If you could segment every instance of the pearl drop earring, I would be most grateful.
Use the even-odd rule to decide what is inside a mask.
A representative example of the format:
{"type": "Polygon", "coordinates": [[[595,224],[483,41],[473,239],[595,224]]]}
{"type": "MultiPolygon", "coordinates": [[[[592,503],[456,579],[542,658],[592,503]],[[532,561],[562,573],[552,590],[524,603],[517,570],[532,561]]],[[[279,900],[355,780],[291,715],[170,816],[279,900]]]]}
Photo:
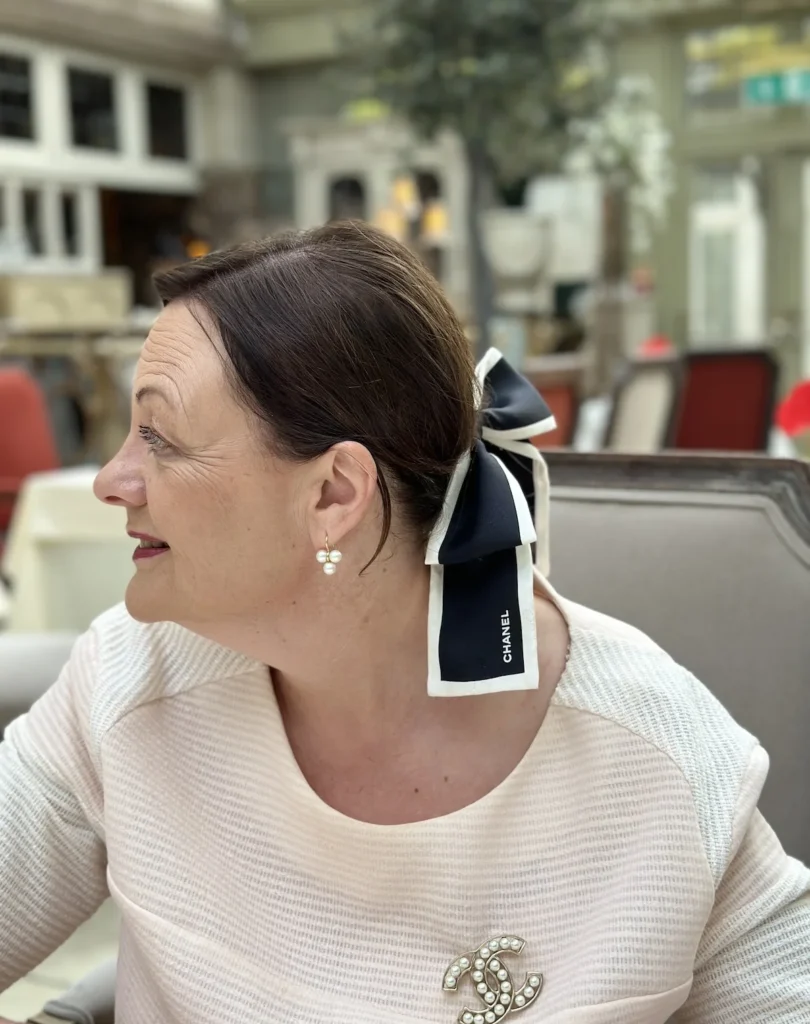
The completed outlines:
{"type": "Polygon", "coordinates": [[[317,561],[322,565],[324,573],[329,576],[334,575],[337,569],[337,564],[342,560],[342,553],[338,550],[330,548],[328,534],[325,539],[325,548],[318,551],[316,555],[317,561]]]}

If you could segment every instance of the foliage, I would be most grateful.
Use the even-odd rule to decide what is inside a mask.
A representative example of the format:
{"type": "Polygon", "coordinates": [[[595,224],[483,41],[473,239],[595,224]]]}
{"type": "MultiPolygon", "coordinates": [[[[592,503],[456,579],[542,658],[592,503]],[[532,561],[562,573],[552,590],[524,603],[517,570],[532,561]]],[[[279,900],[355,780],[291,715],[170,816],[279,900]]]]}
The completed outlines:
{"type": "Polygon", "coordinates": [[[619,80],[614,93],[592,119],[573,121],[570,131],[574,145],[566,160],[568,171],[598,175],[609,189],[626,193],[630,212],[633,248],[642,252],[650,247],[652,231],[664,221],[674,186],[674,169],[670,151],[671,139],[658,109],[654,85],[648,77],[628,76],[619,80]]]}
{"type": "Polygon", "coordinates": [[[371,50],[373,94],[423,134],[430,136],[443,129],[454,130],[468,145],[485,152],[493,169],[506,181],[558,166],[567,141],[568,123],[591,114],[604,95],[607,72],[602,26],[591,12],[595,6],[574,0],[376,0],[375,36],[371,50]]]}

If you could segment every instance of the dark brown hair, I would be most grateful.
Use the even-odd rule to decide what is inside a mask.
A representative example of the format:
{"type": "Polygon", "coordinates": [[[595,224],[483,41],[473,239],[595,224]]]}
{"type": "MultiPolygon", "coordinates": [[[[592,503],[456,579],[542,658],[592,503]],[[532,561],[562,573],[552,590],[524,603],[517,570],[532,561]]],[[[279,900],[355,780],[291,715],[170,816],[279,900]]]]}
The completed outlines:
{"type": "Polygon", "coordinates": [[[413,253],[390,237],[367,224],[348,222],[283,235],[215,253],[156,276],[155,285],[164,304],[180,299],[200,305],[217,329],[230,362],[229,375],[238,396],[269,426],[271,443],[280,456],[300,460],[315,459],[343,440],[364,444],[376,461],[383,509],[383,530],[375,559],[390,533],[394,499],[405,521],[425,539],[438,517],[453,467],[474,442],[476,426],[474,362],[463,328],[437,283],[413,253]]]}

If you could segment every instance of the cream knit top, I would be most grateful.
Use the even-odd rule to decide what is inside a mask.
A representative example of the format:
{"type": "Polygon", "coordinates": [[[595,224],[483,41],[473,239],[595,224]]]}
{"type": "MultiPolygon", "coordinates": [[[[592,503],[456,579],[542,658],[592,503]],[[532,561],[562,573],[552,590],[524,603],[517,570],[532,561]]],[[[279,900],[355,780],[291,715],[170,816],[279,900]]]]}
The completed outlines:
{"type": "Polygon", "coordinates": [[[38,964],[110,893],[123,914],[116,1013],[120,1024],[471,1024],[499,1020],[544,1024],[656,1024],[673,1018],[681,1024],[806,1024],[810,1017],[810,873],[787,856],[755,807],[767,770],[767,755],[698,682],[641,633],[592,612],[563,602],[573,638],[570,662],[535,742],[514,772],[490,794],[459,812],[420,823],[389,827],[360,823],[330,808],[310,789],[292,757],[266,668],[172,625],[140,625],[120,607],[102,616],[79,642],[58,681],[29,714],[10,726],[0,750],[0,991],[38,964]],[[490,939],[505,981],[488,971],[477,981],[458,966],[490,939]],[[500,952],[500,938],[524,940],[523,952],[500,952]],[[487,1003],[475,985],[499,986],[487,1003]],[[455,964],[459,981],[444,988],[455,964]]]}

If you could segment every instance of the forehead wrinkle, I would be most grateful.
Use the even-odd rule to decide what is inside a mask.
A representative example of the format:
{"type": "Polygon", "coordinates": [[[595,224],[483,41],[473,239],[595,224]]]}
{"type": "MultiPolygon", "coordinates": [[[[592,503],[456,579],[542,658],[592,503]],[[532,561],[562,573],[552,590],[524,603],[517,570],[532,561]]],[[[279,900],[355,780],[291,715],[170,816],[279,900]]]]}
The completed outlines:
{"type": "Polygon", "coordinates": [[[192,364],[194,347],[189,338],[178,336],[173,332],[160,332],[171,338],[170,344],[155,342],[153,335],[157,332],[153,330],[144,345],[141,356],[141,369],[148,374],[155,374],[168,382],[184,413],[188,416],[188,411],[185,404],[183,392],[178,382],[188,375],[192,364]]]}

